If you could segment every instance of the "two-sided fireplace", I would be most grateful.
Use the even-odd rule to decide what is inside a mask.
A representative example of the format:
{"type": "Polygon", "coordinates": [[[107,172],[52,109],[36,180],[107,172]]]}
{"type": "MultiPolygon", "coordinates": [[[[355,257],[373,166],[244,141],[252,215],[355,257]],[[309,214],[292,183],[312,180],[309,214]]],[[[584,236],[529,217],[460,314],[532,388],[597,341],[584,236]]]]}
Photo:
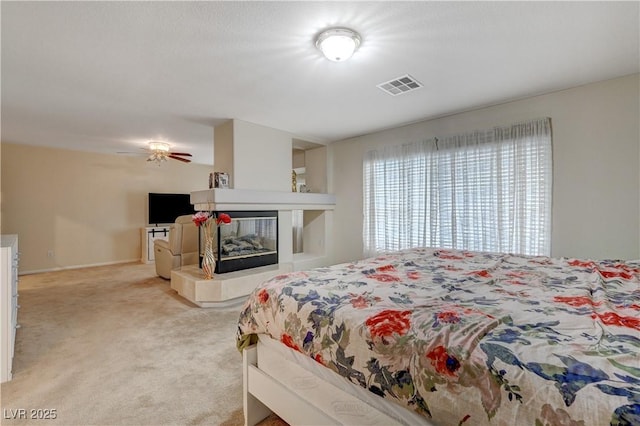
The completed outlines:
{"type": "MultiPolygon", "coordinates": [[[[274,264],[278,264],[278,211],[216,211],[212,212],[216,217],[223,213],[228,214],[231,218],[231,223],[218,226],[214,241],[214,254],[216,261],[215,273],[224,273],[274,264]]],[[[204,247],[204,239],[201,235],[200,242],[200,262],[202,262],[204,247]]]]}

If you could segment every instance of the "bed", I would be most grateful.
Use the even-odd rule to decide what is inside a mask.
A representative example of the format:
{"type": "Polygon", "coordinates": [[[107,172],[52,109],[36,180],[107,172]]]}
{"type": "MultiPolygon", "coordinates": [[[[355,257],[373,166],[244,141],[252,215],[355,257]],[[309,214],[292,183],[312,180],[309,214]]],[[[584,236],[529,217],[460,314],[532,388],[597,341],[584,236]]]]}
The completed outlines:
{"type": "Polygon", "coordinates": [[[277,276],[256,288],[241,309],[236,345],[244,353],[245,423],[255,424],[272,410],[290,424],[560,425],[640,425],[640,261],[594,261],[422,248],[416,248],[355,262],[277,276]]]}

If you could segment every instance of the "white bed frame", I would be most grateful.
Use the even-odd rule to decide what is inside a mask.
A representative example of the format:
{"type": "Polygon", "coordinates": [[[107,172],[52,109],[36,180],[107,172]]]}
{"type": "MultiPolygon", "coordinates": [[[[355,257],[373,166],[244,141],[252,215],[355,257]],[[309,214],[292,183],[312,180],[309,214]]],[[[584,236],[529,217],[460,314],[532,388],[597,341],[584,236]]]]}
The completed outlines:
{"type": "Polygon", "coordinates": [[[321,380],[300,365],[282,356],[259,342],[243,350],[243,406],[246,426],[254,426],[273,412],[291,425],[375,425],[430,424],[427,420],[406,409],[411,419],[402,421],[388,415],[388,404],[396,404],[380,398],[380,404],[375,407],[327,381],[321,380]]]}

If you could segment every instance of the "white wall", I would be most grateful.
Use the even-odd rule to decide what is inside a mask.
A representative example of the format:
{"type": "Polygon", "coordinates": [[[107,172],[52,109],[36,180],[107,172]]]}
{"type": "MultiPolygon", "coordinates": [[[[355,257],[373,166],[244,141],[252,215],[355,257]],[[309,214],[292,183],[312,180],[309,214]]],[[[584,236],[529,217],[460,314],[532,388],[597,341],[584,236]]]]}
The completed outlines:
{"type": "MultiPolygon", "coordinates": [[[[233,189],[248,189],[262,191],[275,191],[290,192],[292,188],[292,172],[294,161],[293,137],[290,133],[248,122],[234,119],[216,127],[214,131],[214,162],[216,170],[223,171],[234,170],[231,179],[233,189]],[[231,168],[229,162],[233,163],[231,168]]],[[[280,210],[278,214],[278,259],[279,263],[299,262],[293,258],[293,215],[291,210],[280,210]]],[[[326,150],[324,146],[313,150],[297,152],[296,160],[300,166],[307,164],[307,173],[311,172],[312,178],[320,188],[320,181],[325,182],[326,150]]],[[[325,220],[323,216],[305,230],[305,244],[314,249],[313,254],[324,253],[326,234],[325,220]]]]}
{"type": "Polygon", "coordinates": [[[311,192],[318,193],[327,193],[327,149],[324,145],[323,147],[311,149],[305,151],[305,158],[306,172],[305,176],[307,188],[311,190],[311,192]]]}
{"type": "Polygon", "coordinates": [[[292,151],[292,168],[298,168],[305,167],[305,151],[301,149],[295,149],[295,147],[292,151]]]}
{"type": "Polygon", "coordinates": [[[233,131],[233,155],[234,165],[233,188],[238,189],[268,190],[277,191],[291,191],[292,173],[292,135],[283,131],[233,119],[234,126],[233,131]]]}
{"type": "Polygon", "coordinates": [[[333,143],[328,148],[330,165],[329,192],[336,193],[337,203],[334,215],[334,262],[341,262],[362,258],[362,161],[365,152],[380,146],[405,143],[433,137],[501,126],[539,117],[551,117],[553,129],[553,169],[552,256],[562,256],[588,258],[640,258],[640,181],[639,74],[620,78],[432,120],[425,121],[372,134],[333,143]]]}
{"type": "Polygon", "coordinates": [[[160,166],[146,162],[145,158],[91,153],[4,143],[1,148],[2,233],[18,233],[21,254],[20,273],[132,261],[141,260],[141,228],[147,224],[147,193],[152,192],[186,193],[207,188],[210,166],[169,161],[160,166]]]}
{"type": "Polygon", "coordinates": [[[234,189],[234,177],[235,175],[233,159],[233,139],[234,135],[233,130],[233,121],[231,120],[214,127],[214,139],[213,143],[214,151],[214,171],[219,172],[226,172],[229,176],[229,187],[234,189]]]}

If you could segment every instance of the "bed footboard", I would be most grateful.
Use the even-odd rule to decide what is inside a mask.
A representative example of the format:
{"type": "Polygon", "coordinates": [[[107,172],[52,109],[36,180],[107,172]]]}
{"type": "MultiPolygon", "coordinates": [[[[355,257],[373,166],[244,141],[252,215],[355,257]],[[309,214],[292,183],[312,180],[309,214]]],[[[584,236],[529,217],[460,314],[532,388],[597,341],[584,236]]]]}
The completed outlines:
{"type": "Polygon", "coordinates": [[[244,406],[245,426],[254,426],[273,412],[280,416],[283,420],[292,425],[331,425],[344,424],[337,419],[328,416],[304,398],[297,392],[293,392],[278,380],[258,369],[258,355],[257,344],[243,350],[243,365],[244,369],[243,380],[244,393],[243,400],[244,406]]]}
{"type": "Polygon", "coordinates": [[[260,389],[255,386],[251,377],[254,373],[249,373],[250,370],[257,370],[257,345],[253,345],[243,350],[243,407],[245,426],[254,426],[273,412],[257,398],[251,391],[261,393],[260,389]]]}
{"type": "Polygon", "coordinates": [[[284,359],[280,355],[270,352],[268,348],[258,343],[243,350],[243,367],[244,407],[245,425],[254,426],[273,412],[289,424],[296,425],[381,425],[387,426],[403,424],[376,407],[372,407],[359,399],[325,381],[309,380],[310,373],[299,365],[284,359]]]}

